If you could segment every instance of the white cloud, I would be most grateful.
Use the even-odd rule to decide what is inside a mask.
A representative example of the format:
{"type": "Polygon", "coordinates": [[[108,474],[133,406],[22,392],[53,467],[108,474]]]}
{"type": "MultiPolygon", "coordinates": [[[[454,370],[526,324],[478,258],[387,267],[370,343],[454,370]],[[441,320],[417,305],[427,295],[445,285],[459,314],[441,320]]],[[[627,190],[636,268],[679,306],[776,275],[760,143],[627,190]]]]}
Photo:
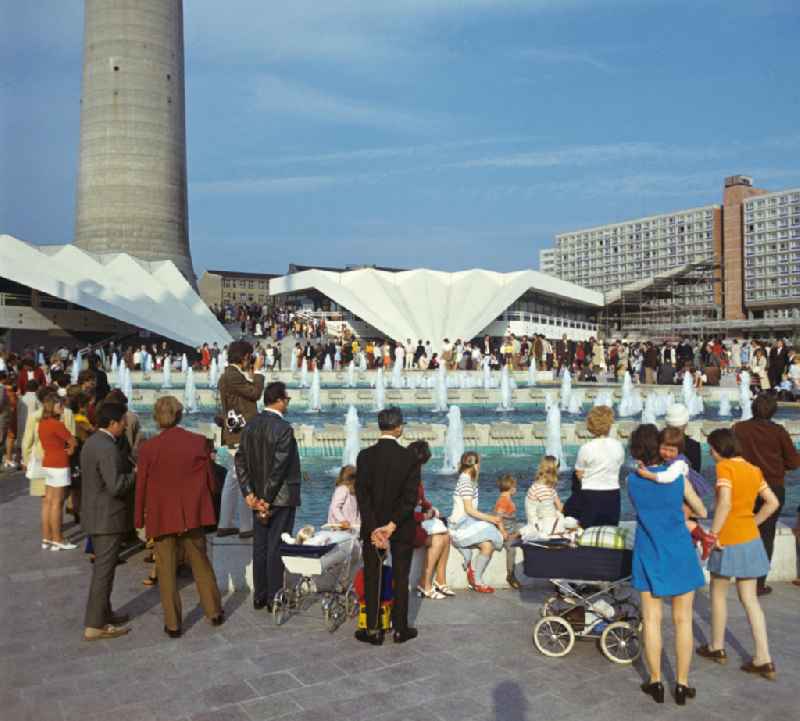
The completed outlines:
{"type": "Polygon", "coordinates": [[[415,132],[429,130],[443,122],[443,118],[432,113],[421,115],[332,94],[309,86],[289,81],[274,75],[262,74],[255,79],[255,101],[258,110],[311,118],[330,123],[346,124],[415,132]]]}
{"type": "Polygon", "coordinates": [[[339,182],[340,178],[333,176],[318,175],[314,176],[302,176],[267,178],[259,178],[215,181],[200,181],[190,183],[190,190],[194,192],[213,194],[272,194],[306,192],[318,190],[339,182]]]}
{"type": "Polygon", "coordinates": [[[579,166],[625,159],[658,158],[676,152],[656,143],[646,142],[629,142],[600,145],[586,145],[530,152],[525,152],[467,160],[454,163],[451,167],[472,168],[543,168],[563,166],[579,166]]]}
{"type": "Polygon", "coordinates": [[[583,51],[576,51],[565,48],[525,48],[519,52],[519,56],[525,60],[555,65],[571,64],[584,65],[606,73],[616,72],[616,68],[609,63],[593,54],[583,51]]]}

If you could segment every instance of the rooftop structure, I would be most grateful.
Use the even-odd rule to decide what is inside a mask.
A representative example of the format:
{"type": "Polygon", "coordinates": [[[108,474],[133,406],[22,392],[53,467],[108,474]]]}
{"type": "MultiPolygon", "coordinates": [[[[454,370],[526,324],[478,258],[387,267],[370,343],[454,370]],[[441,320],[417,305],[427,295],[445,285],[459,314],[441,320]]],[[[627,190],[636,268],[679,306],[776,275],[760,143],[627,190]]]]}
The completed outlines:
{"type": "Polygon", "coordinates": [[[492,335],[503,335],[508,329],[510,320],[519,323],[515,330],[519,335],[545,331],[550,337],[563,335],[587,335],[596,331],[594,316],[603,305],[602,294],[536,271],[529,270],[509,273],[474,270],[451,273],[422,269],[394,272],[366,268],[342,272],[307,270],[270,281],[270,293],[274,296],[291,296],[315,291],[351,314],[355,322],[364,324],[364,333],[383,335],[396,340],[427,339],[437,343],[444,338],[471,338],[488,331],[492,335]]]}
{"type": "MultiPolygon", "coordinates": [[[[36,246],[7,235],[0,235],[0,278],[64,302],[63,311],[71,310],[67,304],[90,310],[134,327],[144,329],[191,346],[197,346],[205,342],[230,343],[231,336],[215,318],[184,276],[171,261],[146,262],[124,253],[91,254],[73,245],[53,246],[36,246]]],[[[20,312],[33,299],[16,300],[21,304],[13,312],[3,303],[0,310],[0,326],[13,328],[19,326],[11,316],[20,312]]],[[[58,326],[57,315],[53,322],[58,326]]]]}

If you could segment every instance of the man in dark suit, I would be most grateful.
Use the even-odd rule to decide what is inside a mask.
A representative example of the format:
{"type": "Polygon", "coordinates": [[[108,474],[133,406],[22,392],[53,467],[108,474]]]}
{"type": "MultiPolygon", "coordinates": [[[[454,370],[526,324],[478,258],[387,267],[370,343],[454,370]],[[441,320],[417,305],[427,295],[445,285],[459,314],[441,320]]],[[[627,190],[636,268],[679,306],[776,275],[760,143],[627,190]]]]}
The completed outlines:
{"type": "Polygon", "coordinates": [[[123,404],[108,402],[100,407],[97,414],[98,431],[88,438],[84,444],[80,457],[82,483],[81,524],[86,533],[91,536],[96,558],[93,566],[92,577],[86,609],[84,639],[91,640],[114,638],[128,633],[130,629],[121,625],[128,621],[128,617],[112,613],[110,599],[119,552],[124,538],[133,530],[131,506],[135,475],[127,470],[116,441],[125,433],[126,408],[123,404]]]}
{"type": "Polygon", "coordinates": [[[392,566],[394,585],[394,603],[392,612],[393,638],[395,642],[402,643],[417,636],[417,629],[408,627],[408,589],[415,525],[413,514],[420,481],[420,468],[413,453],[399,444],[404,422],[401,410],[392,406],[378,413],[378,424],[382,435],[376,444],[360,452],[357,459],[356,495],[361,518],[367,627],[356,632],[356,639],[376,645],[383,644],[383,631],[379,630],[378,617],[379,608],[378,585],[382,563],[377,551],[391,546],[392,566]]]}
{"type": "Polygon", "coordinates": [[[292,427],[284,418],[290,400],[283,382],[275,382],[268,385],[264,395],[265,410],[248,422],[241,436],[239,450],[235,457],[236,470],[241,490],[247,505],[255,514],[253,549],[253,604],[255,609],[271,608],[275,596],[283,586],[284,567],[279,552],[282,533],[292,533],[297,508],[300,504],[300,490],[301,476],[299,452],[292,427]]]}

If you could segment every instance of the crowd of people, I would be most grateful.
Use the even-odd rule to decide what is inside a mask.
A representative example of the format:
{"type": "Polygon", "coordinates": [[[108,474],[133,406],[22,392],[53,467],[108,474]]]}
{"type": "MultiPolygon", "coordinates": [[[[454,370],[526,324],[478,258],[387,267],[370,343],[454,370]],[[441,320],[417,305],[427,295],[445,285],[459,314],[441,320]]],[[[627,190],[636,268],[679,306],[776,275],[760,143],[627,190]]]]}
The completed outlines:
{"type": "MultiPolygon", "coordinates": [[[[93,566],[84,624],[84,639],[116,638],[129,632],[126,617],[113,611],[111,601],[115,567],[123,544],[135,541],[138,528],[151,547],[155,570],[145,581],[159,587],[166,635],[181,636],[182,610],[175,576],[180,563],[191,566],[206,619],[215,626],[225,621],[218,586],[205,547],[207,531],[253,539],[253,608],[270,609],[285,580],[279,544],[293,533],[302,484],[300,456],[292,427],[285,417],[291,398],[284,382],[265,383],[264,366],[250,342],[236,341],[226,348],[227,364],[219,380],[221,448],[180,427],[183,409],[177,398],[162,395],[152,412],[160,433],[146,440],[123,392],[110,389],[101,356],[89,355],[74,384],[66,371],[68,354],[60,368],[46,367],[36,357],[3,355],[3,399],[16,398],[17,423],[3,425],[5,448],[14,447],[21,428],[21,463],[29,477],[43,479],[41,548],[51,552],[74,551],[78,545],[65,538],[62,525],[65,504],[87,535],[93,566]]],[[[678,702],[696,695],[688,680],[692,646],[692,604],[695,590],[705,584],[701,565],[705,560],[711,576],[712,625],[709,643],[696,649],[700,657],[725,663],[726,589],[733,577],[752,631],[756,652],[742,670],[773,679],[777,671],[769,653],[766,623],[757,597],[770,593],[767,583],[777,519],[785,500],[784,473],[800,466],[800,456],[784,427],[771,421],[778,405],[775,393],[759,393],[752,404],[753,418],[713,432],[708,441],[716,467],[716,503],[709,528],[698,522],[709,515],[700,497],[704,492],[699,444],[685,434],[690,414],[681,404],[670,407],[665,430],[644,423],[632,433],[629,453],[639,464],[625,483],[638,520],[633,553],[633,583],[642,600],[645,657],[651,677],[642,690],[659,702],[665,696],[660,672],[662,599],[669,596],[676,628],[678,702]]],[[[462,455],[448,515],[435,508],[426,497],[423,476],[432,451],[424,440],[402,446],[403,415],[397,407],[379,412],[380,440],[359,453],[356,465],[342,468],[332,492],[327,522],[358,533],[361,542],[367,623],[355,636],[367,644],[382,645],[377,579],[389,550],[394,574],[393,639],[400,644],[418,635],[408,620],[409,578],[413,548],[424,548],[425,560],[415,586],[421,599],[440,601],[456,595],[446,580],[450,548],[461,556],[470,589],[491,595],[486,572],[494,553],[506,548],[508,585],[519,588],[513,561],[513,542],[555,537],[574,538],[590,529],[618,527],[626,450],[612,434],[613,410],[597,405],[585,420],[593,438],[579,449],[568,499],[561,503],[557,458],[543,456],[525,493],[524,522],[519,521],[514,498],[523,480],[505,474],[497,480],[498,495],[491,512],[480,509],[481,455],[470,449],[462,455]]],[[[518,353],[512,344],[500,347],[504,362],[523,368],[533,346],[518,353]]],[[[553,348],[557,363],[579,363],[577,347],[566,342],[553,348]]],[[[442,349],[442,363],[458,363],[458,342],[442,349]]],[[[792,352],[778,347],[781,366],[785,368],[792,352]]],[[[388,362],[407,362],[397,346],[388,362]]],[[[722,357],[710,343],[709,356],[722,357]]],[[[590,362],[601,359],[593,348],[590,362]]]]}

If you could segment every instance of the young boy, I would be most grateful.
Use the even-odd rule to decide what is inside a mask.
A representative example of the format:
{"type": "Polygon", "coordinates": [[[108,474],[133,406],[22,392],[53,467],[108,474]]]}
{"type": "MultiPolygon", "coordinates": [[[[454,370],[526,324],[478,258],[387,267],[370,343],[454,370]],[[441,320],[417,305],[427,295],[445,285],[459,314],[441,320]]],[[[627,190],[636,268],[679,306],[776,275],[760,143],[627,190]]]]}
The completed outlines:
{"type": "MultiPolygon", "coordinates": [[[[681,476],[687,477],[697,493],[701,495],[706,492],[707,486],[704,478],[690,467],[688,460],[684,454],[684,438],[682,429],[667,426],[659,434],[659,454],[664,463],[668,466],[667,470],[656,473],[649,472],[643,464],[639,464],[638,472],[641,477],[661,483],[671,483],[681,476]]],[[[693,540],[701,545],[701,559],[706,561],[716,542],[715,538],[704,530],[691,516],[691,509],[684,503],[683,508],[687,527],[691,534],[693,540]]]]}
{"type": "Polygon", "coordinates": [[[502,518],[504,528],[507,533],[504,543],[506,553],[507,581],[511,588],[519,589],[521,586],[514,573],[516,549],[511,544],[519,538],[518,527],[518,522],[516,518],[516,506],[512,498],[517,490],[517,480],[509,474],[505,474],[496,481],[500,494],[495,505],[494,512],[502,518]]]}

